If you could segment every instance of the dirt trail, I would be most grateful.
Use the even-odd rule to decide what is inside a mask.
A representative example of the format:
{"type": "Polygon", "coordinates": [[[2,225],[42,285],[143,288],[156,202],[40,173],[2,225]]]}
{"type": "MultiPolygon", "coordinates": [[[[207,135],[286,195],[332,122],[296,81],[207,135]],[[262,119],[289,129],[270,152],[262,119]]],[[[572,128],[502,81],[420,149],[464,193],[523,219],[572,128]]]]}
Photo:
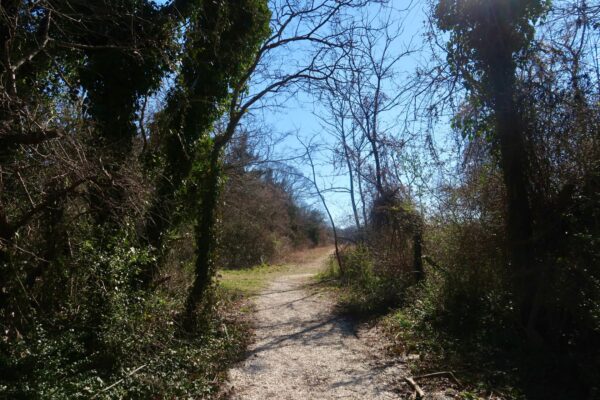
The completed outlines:
{"type": "Polygon", "coordinates": [[[256,306],[255,341],[250,347],[246,360],[230,371],[233,399],[303,399],[400,399],[398,385],[404,375],[402,366],[375,357],[377,344],[368,333],[354,332],[355,327],[350,320],[334,315],[331,297],[306,287],[311,277],[321,269],[328,253],[321,251],[318,257],[298,264],[291,272],[277,277],[265,291],[255,299],[256,306]]]}

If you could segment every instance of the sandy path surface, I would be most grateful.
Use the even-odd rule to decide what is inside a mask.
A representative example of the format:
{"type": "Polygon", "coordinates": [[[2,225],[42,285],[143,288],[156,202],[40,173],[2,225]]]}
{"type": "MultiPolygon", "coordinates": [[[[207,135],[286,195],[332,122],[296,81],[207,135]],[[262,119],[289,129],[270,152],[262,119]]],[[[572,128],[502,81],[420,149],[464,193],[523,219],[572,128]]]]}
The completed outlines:
{"type": "Polygon", "coordinates": [[[246,360],[231,370],[229,375],[233,399],[303,399],[400,399],[397,387],[405,373],[400,365],[376,357],[378,351],[376,341],[370,340],[368,332],[354,332],[355,327],[350,320],[334,315],[333,302],[327,294],[306,288],[311,276],[321,270],[327,253],[317,258],[300,264],[292,271],[275,279],[267,290],[256,297],[255,340],[250,347],[246,360]]]}

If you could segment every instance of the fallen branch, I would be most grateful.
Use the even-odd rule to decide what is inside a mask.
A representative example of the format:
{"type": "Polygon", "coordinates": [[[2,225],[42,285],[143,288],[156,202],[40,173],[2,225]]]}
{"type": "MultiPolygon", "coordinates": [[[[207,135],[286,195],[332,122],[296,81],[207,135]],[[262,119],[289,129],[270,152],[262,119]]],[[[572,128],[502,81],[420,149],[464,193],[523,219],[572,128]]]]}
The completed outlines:
{"type": "Polygon", "coordinates": [[[133,375],[139,371],[147,366],[149,364],[145,364],[130,372],[126,377],[122,378],[105,388],[101,390],[97,393],[91,398],[95,398],[98,396],[102,393],[107,391],[121,383],[127,378],[133,375]]]}
{"type": "Polygon", "coordinates": [[[415,392],[416,392],[418,400],[424,397],[425,395],[425,393],[420,386],[416,383],[414,379],[410,377],[404,377],[405,381],[409,383],[412,387],[415,392]]]}
{"type": "Polygon", "coordinates": [[[422,258],[425,261],[430,265],[436,269],[445,273],[449,272],[448,271],[448,269],[440,265],[436,262],[430,257],[426,255],[423,255],[422,258]]]}
{"type": "Polygon", "coordinates": [[[455,383],[460,386],[460,382],[456,377],[452,371],[442,371],[440,372],[429,373],[427,374],[421,375],[414,377],[415,380],[419,379],[435,377],[444,376],[450,376],[455,383]]]}

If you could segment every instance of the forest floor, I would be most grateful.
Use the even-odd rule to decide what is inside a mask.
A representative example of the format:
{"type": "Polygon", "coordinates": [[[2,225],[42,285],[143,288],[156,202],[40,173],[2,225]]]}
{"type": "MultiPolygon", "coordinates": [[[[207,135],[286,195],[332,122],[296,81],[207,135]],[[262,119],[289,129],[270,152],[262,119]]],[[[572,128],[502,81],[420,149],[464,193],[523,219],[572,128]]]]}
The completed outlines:
{"type": "MultiPolygon", "coordinates": [[[[312,278],[324,268],[326,259],[332,252],[328,247],[305,252],[303,258],[290,263],[284,268],[279,268],[266,286],[251,296],[254,305],[252,316],[254,328],[254,337],[244,360],[230,370],[228,391],[232,399],[339,399],[389,399],[408,398],[403,379],[407,373],[407,367],[400,361],[385,357],[384,344],[377,333],[365,326],[357,325],[351,318],[342,316],[335,312],[335,300],[329,291],[314,284],[312,278]]],[[[247,280],[252,288],[256,287],[255,280],[247,280]]],[[[232,281],[231,276],[224,276],[225,283],[232,281]]],[[[239,275],[232,280],[239,282],[239,275]]]]}

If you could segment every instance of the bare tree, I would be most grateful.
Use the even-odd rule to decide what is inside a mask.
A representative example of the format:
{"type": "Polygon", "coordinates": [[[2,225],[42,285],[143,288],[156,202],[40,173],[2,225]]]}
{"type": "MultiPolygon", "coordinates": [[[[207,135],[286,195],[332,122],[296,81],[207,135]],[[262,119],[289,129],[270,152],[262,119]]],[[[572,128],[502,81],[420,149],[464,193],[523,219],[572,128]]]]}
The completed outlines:
{"type": "Polygon", "coordinates": [[[298,140],[302,145],[305,150],[305,155],[310,167],[311,176],[306,178],[314,188],[315,192],[319,198],[323,207],[325,210],[329,220],[332,230],[334,239],[335,253],[336,259],[341,272],[343,272],[344,268],[341,257],[339,246],[339,241],[337,228],[334,220],[324,195],[324,191],[320,188],[317,177],[313,155],[315,149],[313,143],[304,143],[299,137],[298,140]]]}
{"type": "MultiPolygon", "coordinates": [[[[343,97],[338,97],[338,94],[347,91],[337,87],[340,83],[336,80],[331,83],[335,87],[326,90],[322,97],[322,101],[325,103],[327,110],[325,115],[318,115],[324,130],[334,136],[340,145],[334,149],[334,155],[341,159],[346,168],[348,175],[348,188],[355,226],[358,232],[362,232],[362,226],[358,210],[355,185],[355,155],[351,146],[350,139],[354,134],[356,127],[352,120],[347,99],[343,97]]],[[[334,158],[334,166],[336,160],[334,158]]]]}
{"type": "Polygon", "coordinates": [[[370,146],[370,152],[374,165],[374,172],[373,183],[378,193],[382,194],[387,184],[387,161],[383,145],[390,137],[390,127],[384,125],[383,118],[385,114],[397,109],[403,99],[406,89],[398,86],[394,86],[399,77],[397,68],[400,61],[412,53],[411,48],[400,48],[399,40],[402,30],[401,26],[389,13],[377,28],[361,29],[354,32],[354,39],[351,50],[348,55],[348,66],[351,72],[350,111],[359,131],[363,134],[370,146]]]}
{"type": "Polygon", "coordinates": [[[404,12],[382,6],[374,20],[366,11],[361,16],[361,22],[346,32],[348,46],[344,51],[341,65],[331,77],[319,83],[319,96],[324,107],[318,115],[324,130],[336,138],[335,151],[344,164],[349,176],[349,191],[355,225],[359,231],[368,223],[368,198],[381,196],[389,186],[400,186],[397,180],[398,172],[394,160],[398,158],[394,153],[401,153],[407,140],[396,122],[401,111],[405,96],[409,91],[409,86],[406,82],[399,83],[402,61],[413,52],[410,45],[401,44],[402,24],[398,19],[404,12]],[[359,195],[362,211],[362,219],[359,215],[359,205],[355,195],[359,195]],[[396,182],[389,182],[391,177],[396,182]]]}

